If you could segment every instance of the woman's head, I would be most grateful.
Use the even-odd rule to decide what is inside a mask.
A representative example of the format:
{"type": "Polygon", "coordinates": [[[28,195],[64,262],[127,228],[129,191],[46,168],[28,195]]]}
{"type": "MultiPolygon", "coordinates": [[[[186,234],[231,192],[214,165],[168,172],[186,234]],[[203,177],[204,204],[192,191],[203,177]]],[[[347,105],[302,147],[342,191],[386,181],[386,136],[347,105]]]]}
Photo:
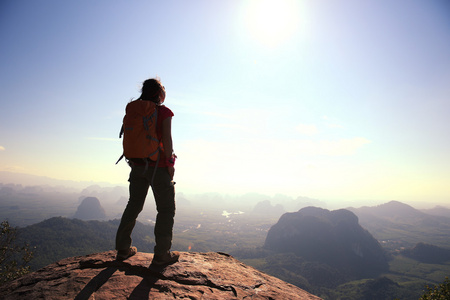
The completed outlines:
{"type": "Polygon", "coordinates": [[[160,104],[164,102],[165,96],[165,89],[158,78],[152,78],[144,81],[141,91],[141,96],[138,98],[142,100],[151,101],[160,104]]]}

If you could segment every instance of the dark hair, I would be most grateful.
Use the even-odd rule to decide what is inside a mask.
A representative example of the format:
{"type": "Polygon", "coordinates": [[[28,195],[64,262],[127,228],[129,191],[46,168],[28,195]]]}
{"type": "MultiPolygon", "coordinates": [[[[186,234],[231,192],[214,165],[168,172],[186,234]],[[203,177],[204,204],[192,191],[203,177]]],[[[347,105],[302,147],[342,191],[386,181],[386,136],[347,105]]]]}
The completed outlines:
{"type": "Polygon", "coordinates": [[[144,81],[141,91],[141,95],[138,99],[142,100],[151,101],[157,103],[159,103],[160,99],[159,97],[162,90],[165,94],[165,89],[163,85],[161,84],[160,80],[155,78],[151,78],[144,81]]]}

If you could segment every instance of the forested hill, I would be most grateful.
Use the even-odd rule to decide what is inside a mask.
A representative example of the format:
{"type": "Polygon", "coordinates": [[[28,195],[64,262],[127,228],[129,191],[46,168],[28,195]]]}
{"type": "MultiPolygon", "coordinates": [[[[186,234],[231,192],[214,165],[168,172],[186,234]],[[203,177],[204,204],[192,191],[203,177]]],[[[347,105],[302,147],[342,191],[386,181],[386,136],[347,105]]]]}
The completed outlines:
{"type": "Polygon", "coordinates": [[[359,225],[357,216],[345,209],[331,211],[315,207],[306,207],[297,212],[284,214],[276,224],[272,226],[268,233],[264,247],[279,253],[293,253],[309,261],[317,261],[336,269],[335,274],[341,278],[364,278],[369,274],[387,271],[388,267],[387,257],[378,241],[366,230],[359,225]]]}
{"type": "MultiPolygon", "coordinates": [[[[36,270],[61,259],[74,256],[81,256],[114,249],[115,243],[115,237],[119,222],[119,220],[101,221],[83,221],[76,219],[69,219],[61,217],[54,217],[32,225],[19,229],[18,234],[18,244],[28,243],[34,252],[34,257],[30,263],[31,269],[36,270]]],[[[153,232],[154,226],[137,223],[132,235],[133,243],[140,251],[147,252],[153,252],[154,243],[153,232]]]]}

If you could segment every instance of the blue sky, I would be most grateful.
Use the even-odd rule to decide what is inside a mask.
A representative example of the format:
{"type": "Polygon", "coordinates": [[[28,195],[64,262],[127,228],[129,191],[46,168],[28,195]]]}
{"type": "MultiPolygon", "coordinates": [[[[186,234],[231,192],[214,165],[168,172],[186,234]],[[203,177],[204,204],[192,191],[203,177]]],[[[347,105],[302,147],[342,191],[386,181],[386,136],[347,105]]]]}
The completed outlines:
{"type": "Polygon", "coordinates": [[[256,192],[271,195],[305,196],[324,200],[375,203],[391,200],[447,203],[450,199],[450,138],[448,115],[450,111],[450,6],[446,0],[352,1],[300,1],[288,0],[266,1],[69,1],[41,0],[37,1],[2,1],[0,7],[0,170],[40,175],[61,179],[96,181],[126,184],[129,169],[125,163],[114,165],[122,150],[118,134],[126,102],[139,95],[141,81],[159,75],[167,91],[166,105],[174,111],[173,128],[174,148],[179,158],[176,167],[177,191],[189,193],[215,192],[233,194],[256,192]]]}

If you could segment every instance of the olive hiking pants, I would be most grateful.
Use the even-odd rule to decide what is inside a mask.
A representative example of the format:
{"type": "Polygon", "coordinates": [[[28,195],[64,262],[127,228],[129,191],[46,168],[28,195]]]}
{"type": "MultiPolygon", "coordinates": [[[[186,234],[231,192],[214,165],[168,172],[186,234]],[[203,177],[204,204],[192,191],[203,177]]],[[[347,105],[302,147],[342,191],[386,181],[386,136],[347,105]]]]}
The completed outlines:
{"type": "MultiPolygon", "coordinates": [[[[173,228],[175,212],[175,194],[174,183],[170,177],[167,168],[157,167],[152,189],[156,204],[157,214],[155,228],[154,227],[155,242],[154,253],[160,255],[165,253],[170,250],[172,243],[173,228]]],[[[137,165],[130,161],[131,170],[129,180],[129,193],[130,195],[128,203],[123,213],[119,227],[116,236],[116,250],[126,250],[131,246],[132,242],[131,234],[136,222],[138,215],[142,211],[154,172],[155,168],[150,166],[146,171],[145,166],[137,165]]]]}

